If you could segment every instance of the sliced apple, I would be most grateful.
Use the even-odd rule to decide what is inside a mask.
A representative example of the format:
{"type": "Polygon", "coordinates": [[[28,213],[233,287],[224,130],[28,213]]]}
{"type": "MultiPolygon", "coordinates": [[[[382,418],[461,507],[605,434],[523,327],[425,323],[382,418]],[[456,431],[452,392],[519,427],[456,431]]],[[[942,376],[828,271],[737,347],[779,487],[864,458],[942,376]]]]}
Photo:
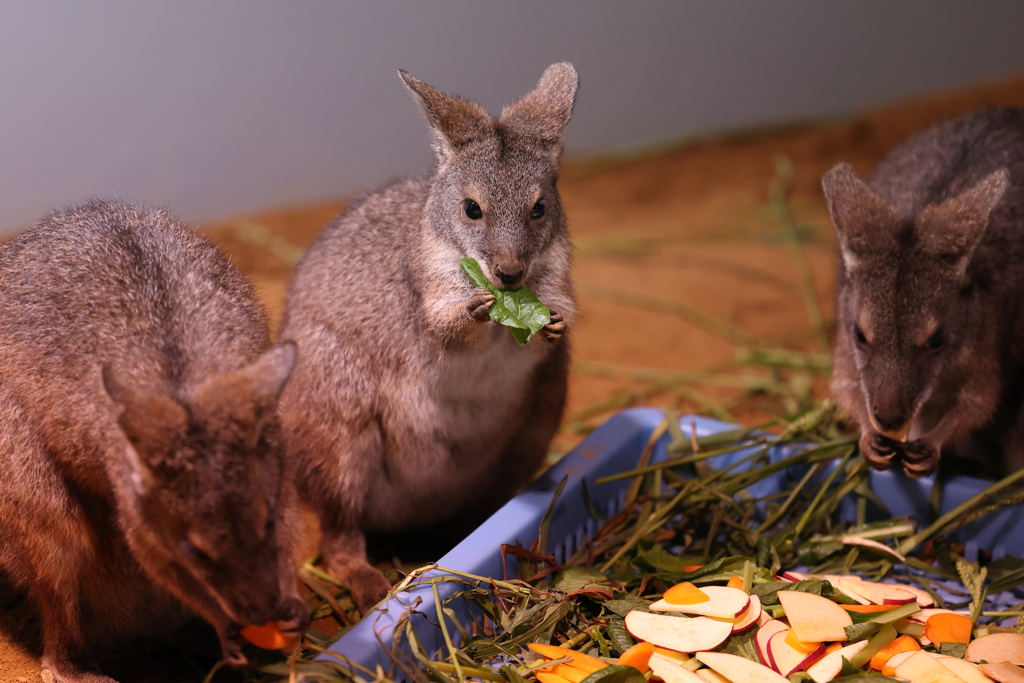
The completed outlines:
{"type": "Polygon", "coordinates": [[[655,647],[654,653],[650,656],[661,656],[670,659],[679,664],[682,664],[688,661],[692,658],[690,654],[685,653],[659,647],[655,647]]]}
{"type": "Polygon", "coordinates": [[[791,646],[786,640],[789,630],[779,632],[772,636],[769,642],[769,652],[772,668],[783,676],[788,676],[797,671],[804,670],[825,655],[826,646],[822,643],[818,643],[810,652],[803,652],[791,646]]]}
{"type": "Polygon", "coordinates": [[[990,683],[990,679],[981,672],[976,664],[954,657],[943,655],[938,655],[935,660],[952,671],[956,675],[968,683],[990,683]]]}
{"type": "Polygon", "coordinates": [[[845,577],[832,576],[828,579],[845,594],[860,604],[865,605],[874,604],[871,600],[860,594],[857,590],[856,582],[852,581],[849,577],[845,577]]]}
{"type": "Polygon", "coordinates": [[[995,662],[986,664],[979,665],[979,670],[987,677],[1000,683],[1024,683],[1024,671],[1019,667],[1007,662],[995,662]]]}
{"type": "Polygon", "coordinates": [[[935,607],[935,599],[926,591],[915,586],[907,585],[901,585],[900,588],[912,593],[916,596],[918,604],[922,609],[935,607]]]}
{"type": "Polygon", "coordinates": [[[718,652],[699,652],[695,656],[700,661],[729,680],[738,683],[789,683],[788,679],[768,667],[739,656],[718,652]]]}
{"type": "Polygon", "coordinates": [[[896,605],[916,602],[918,596],[901,586],[869,582],[857,579],[845,581],[843,585],[848,585],[857,593],[875,604],[891,604],[896,605]]]}
{"type": "Polygon", "coordinates": [[[637,639],[650,642],[656,646],[681,652],[690,653],[713,649],[732,634],[732,624],[703,617],[689,618],[643,612],[635,610],[628,613],[625,618],[625,627],[637,639]]]}
{"type": "Polygon", "coordinates": [[[924,624],[930,616],[937,614],[956,614],[966,616],[970,616],[969,612],[935,608],[922,608],[920,611],[906,618],[924,624]]]}
{"type": "Polygon", "coordinates": [[[918,651],[895,667],[895,676],[906,679],[914,683],[964,683],[962,679],[951,670],[943,665],[935,658],[925,651],[918,651]]]}
{"type": "Polygon", "coordinates": [[[895,676],[895,668],[901,664],[907,659],[921,650],[911,650],[898,653],[889,658],[883,667],[882,671],[883,675],[890,676],[895,676]]]}
{"type": "Polygon", "coordinates": [[[854,545],[874,550],[893,558],[900,562],[905,562],[905,557],[897,551],[875,540],[867,539],[852,535],[845,535],[840,538],[840,542],[847,545],[854,545]]]}
{"type": "Polygon", "coordinates": [[[1024,634],[1012,633],[993,633],[973,640],[968,644],[965,657],[968,661],[977,662],[981,661],[992,662],[1006,661],[1018,666],[1024,665],[1024,634]]]}
{"type": "Polygon", "coordinates": [[[708,596],[708,600],[703,602],[691,604],[674,604],[664,599],[657,601],[649,606],[649,609],[656,611],[670,611],[714,617],[737,618],[749,607],[749,595],[741,589],[724,586],[708,586],[699,589],[708,596]]]}
{"type": "Polygon", "coordinates": [[[703,679],[691,671],[675,661],[657,652],[651,656],[648,663],[654,675],[660,678],[666,683],[706,683],[703,679]]]}
{"type": "Polygon", "coordinates": [[[694,672],[707,683],[733,683],[733,682],[712,669],[708,668],[703,668],[694,672]]]}
{"type": "Polygon", "coordinates": [[[817,683],[825,683],[836,678],[842,669],[842,658],[850,660],[868,645],[868,641],[864,640],[840,648],[829,653],[807,668],[806,673],[817,683]]]}
{"type": "Polygon", "coordinates": [[[853,624],[849,613],[831,600],[815,594],[792,591],[779,591],[777,595],[792,629],[795,631],[797,639],[804,642],[844,642],[848,640],[844,628],[853,624]]]}
{"type": "MultiPolygon", "coordinates": [[[[749,598],[748,608],[739,616],[733,619],[726,620],[733,624],[733,633],[738,633],[746,630],[759,621],[763,611],[759,597],[755,595],[750,595],[749,598]]],[[[708,617],[721,620],[725,618],[708,617]]]]}
{"type": "Polygon", "coordinates": [[[771,619],[760,626],[754,638],[755,643],[755,647],[762,663],[769,667],[773,667],[771,656],[769,650],[769,643],[771,639],[775,634],[789,630],[789,626],[780,620],[771,619]]]}
{"type": "Polygon", "coordinates": [[[808,578],[808,575],[793,571],[787,571],[782,573],[782,578],[793,582],[797,582],[805,580],[808,578]]]}

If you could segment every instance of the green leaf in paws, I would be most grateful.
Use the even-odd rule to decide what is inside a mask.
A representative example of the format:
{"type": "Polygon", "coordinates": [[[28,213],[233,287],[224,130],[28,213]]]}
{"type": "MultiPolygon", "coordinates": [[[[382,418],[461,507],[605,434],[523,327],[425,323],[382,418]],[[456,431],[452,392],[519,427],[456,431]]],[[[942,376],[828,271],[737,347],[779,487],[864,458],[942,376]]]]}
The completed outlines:
{"type": "Polygon", "coordinates": [[[495,299],[488,312],[490,319],[510,328],[511,333],[520,345],[524,344],[528,341],[551,320],[550,311],[537,297],[534,293],[524,288],[508,290],[498,288],[485,277],[479,264],[475,259],[467,257],[460,260],[460,265],[473,284],[492,293],[495,299]]]}

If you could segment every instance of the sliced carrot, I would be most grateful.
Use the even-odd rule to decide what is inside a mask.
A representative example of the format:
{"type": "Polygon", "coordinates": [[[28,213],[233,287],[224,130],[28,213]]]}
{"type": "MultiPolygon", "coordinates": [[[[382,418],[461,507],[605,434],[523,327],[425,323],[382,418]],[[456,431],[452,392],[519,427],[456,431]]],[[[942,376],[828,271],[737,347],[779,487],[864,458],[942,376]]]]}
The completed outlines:
{"type": "Polygon", "coordinates": [[[973,624],[970,617],[958,614],[940,613],[931,616],[926,620],[924,634],[932,643],[938,645],[944,642],[969,643],[973,624]]]}
{"type": "Polygon", "coordinates": [[[622,653],[616,662],[620,665],[624,665],[631,666],[644,673],[649,670],[649,659],[655,650],[655,646],[648,642],[639,642],[622,653]]]}
{"type": "Polygon", "coordinates": [[[797,651],[808,654],[817,649],[822,644],[819,642],[804,642],[797,639],[795,630],[790,629],[787,633],[784,642],[797,651]]]}
{"type": "Polygon", "coordinates": [[[729,587],[738,588],[743,589],[743,580],[741,576],[735,575],[728,580],[727,585],[729,587]]]}
{"type": "Polygon", "coordinates": [[[839,642],[828,645],[825,651],[825,654],[830,654],[844,647],[845,643],[839,642]]]}
{"type": "Polygon", "coordinates": [[[275,622],[269,622],[261,626],[259,625],[248,625],[241,629],[240,635],[254,645],[260,648],[268,650],[279,650],[290,646],[294,644],[295,640],[287,637],[278,629],[275,622]]]}
{"type": "Polygon", "coordinates": [[[709,601],[711,597],[689,582],[682,582],[671,587],[663,594],[663,598],[670,604],[681,605],[695,604],[709,601]]]}
{"type": "Polygon", "coordinates": [[[843,604],[839,606],[848,612],[867,613],[883,612],[895,609],[900,605],[849,605],[843,604]]]}
{"type": "Polygon", "coordinates": [[[885,646],[870,659],[870,668],[877,671],[882,671],[890,658],[897,653],[912,650],[920,650],[921,647],[917,640],[908,635],[901,635],[885,646]]]}
{"type": "Polygon", "coordinates": [[[559,675],[552,673],[539,671],[535,674],[540,683],[572,683],[571,681],[559,675]]]}
{"type": "Polygon", "coordinates": [[[687,565],[682,567],[682,571],[687,573],[699,570],[705,565],[687,565]]]}
{"type": "Polygon", "coordinates": [[[591,673],[607,667],[608,664],[597,658],[584,653],[553,645],[549,645],[536,643],[531,643],[527,646],[535,652],[550,659],[557,659],[569,657],[574,667],[591,673]]]}
{"type": "Polygon", "coordinates": [[[546,670],[551,672],[564,678],[572,683],[580,683],[593,672],[584,670],[580,668],[567,664],[561,664],[546,670]]]}

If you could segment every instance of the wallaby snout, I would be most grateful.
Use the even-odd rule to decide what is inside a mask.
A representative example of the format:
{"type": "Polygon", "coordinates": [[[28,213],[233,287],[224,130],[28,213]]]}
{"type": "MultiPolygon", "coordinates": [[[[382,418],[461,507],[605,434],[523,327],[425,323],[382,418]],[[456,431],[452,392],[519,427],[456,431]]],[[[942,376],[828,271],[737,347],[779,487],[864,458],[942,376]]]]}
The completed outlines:
{"type": "Polygon", "coordinates": [[[506,260],[496,259],[491,264],[492,271],[505,287],[513,287],[524,279],[526,274],[527,269],[526,264],[519,260],[511,259],[506,260]]]}
{"type": "Polygon", "coordinates": [[[872,420],[877,431],[889,438],[898,441],[905,441],[910,425],[909,415],[905,412],[900,410],[888,410],[877,405],[872,407],[872,420]]]}

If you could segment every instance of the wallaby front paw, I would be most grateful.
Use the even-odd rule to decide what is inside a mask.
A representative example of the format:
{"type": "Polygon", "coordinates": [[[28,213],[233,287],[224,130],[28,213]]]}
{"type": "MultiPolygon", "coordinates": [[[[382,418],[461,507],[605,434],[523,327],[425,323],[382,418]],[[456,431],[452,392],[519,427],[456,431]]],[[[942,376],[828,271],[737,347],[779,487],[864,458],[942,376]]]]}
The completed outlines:
{"type": "Polygon", "coordinates": [[[541,329],[541,336],[546,342],[553,343],[562,337],[566,328],[566,324],[561,315],[554,311],[550,311],[550,322],[541,329]]]}
{"type": "Polygon", "coordinates": [[[877,432],[870,431],[863,434],[860,440],[860,452],[869,465],[877,470],[887,470],[891,462],[897,451],[893,441],[877,432]]]}
{"type": "Polygon", "coordinates": [[[930,442],[923,439],[919,439],[906,444],[903,456],[903,467],[906,474],[914,479],[931,474],[937,466],[940,456],[940,449],[930,442]]]}
{"type": "Polygon", "coordinates": [[[248,664],[248,657],[243,653],[244,642],[240,633],[241,627],[234,623],[219,634],[222,652],[222,656],[226,663],[233,667],[241,667],[248,664]]]}
{"type": "Polygon", "coordinates": [[[489,309],[493,305],[495,298],[493,293],[485,289],[476,289],[473,295],[466,303],[466,308],[472,318],[479,322],[486,322],[489,318],[489,309]]]}

